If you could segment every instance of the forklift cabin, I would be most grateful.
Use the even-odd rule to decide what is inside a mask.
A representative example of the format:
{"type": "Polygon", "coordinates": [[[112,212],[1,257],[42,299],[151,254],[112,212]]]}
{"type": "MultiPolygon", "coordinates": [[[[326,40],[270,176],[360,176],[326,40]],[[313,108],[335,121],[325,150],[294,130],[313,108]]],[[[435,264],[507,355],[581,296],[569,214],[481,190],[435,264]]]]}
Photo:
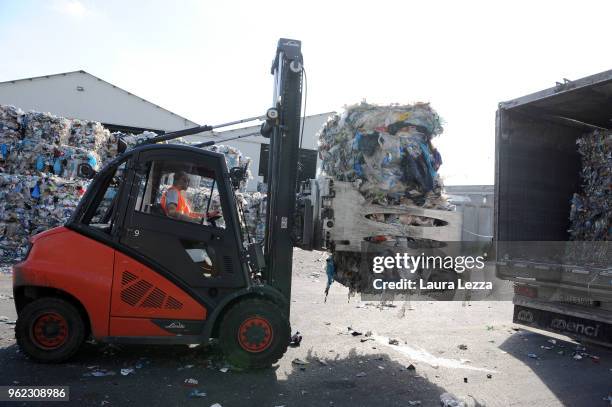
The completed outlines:
{"type": "Polygon", "coordinates": [[[235,254],[245,252],[235,201],[223,155],[197,148],[174,145],[149,145],[129,153],[104,170],[88,190],[82,201],[88,203],[77,210],[67,225],[108,245],[113,245],[130,256],[149,263],[161,274],[171,279],[184,281],[204,304],[211,308],[230,292],[238,288],[246,288],[249,283],[249,270],[246,258],[235,254]],[[193,212],[205,214],[210,208],[214,198],[220,206],[221,219],[209,220],[206,216],[194,217],[189,220],[173,218],[167,214],[161,204],[162,198],[172,186],[175,175],[183,171],[190,179],[186,199],[193,212]],[[189,190],[194,187],[204,187],[213,192],[207,195],[190,197],[189,190]]]}

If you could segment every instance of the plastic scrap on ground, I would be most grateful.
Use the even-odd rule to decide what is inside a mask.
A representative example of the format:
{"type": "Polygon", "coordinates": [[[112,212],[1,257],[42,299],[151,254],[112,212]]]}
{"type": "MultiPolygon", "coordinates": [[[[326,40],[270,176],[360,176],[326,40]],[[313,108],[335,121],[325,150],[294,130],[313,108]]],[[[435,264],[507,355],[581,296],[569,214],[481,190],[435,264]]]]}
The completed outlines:
{"type": "Polygon", "coordinates": [[[300,345],[302,340],[302,336],[299,331],[295,331],[297,332],[295,334],[291,336],[289,346],[292,347],[299,347],[300,345]]]}
{"type": "Polygon", "coordinates": [[[189,397],[192,398],[202,398],[207,396],[207,393],[203,391],[199,391],[198,389],[194,389],[189,393],[189,397]]]}
{"type": "Polygon", "coordinates": [[[83,374],[84,377],[98,377],[115,376],[116,372],[103,369],[97,369],[90,372],[83,374]]]}
{"type": "Polygon", "coordinates": [[[189,378],[184,380],[183,384],[188,387],[194,387],[198,385],[199,383],[200,382],[196,379],[192,378],[189,378]]]}
{"type": "Polygon", "coordinates": [[[466,403],[450,393],[443,393],[440,397],[440,403],[441,407],[466,407],[466,403]]]}
{"type": "Polygon", "coordinates": [[[135,369],[133,368],[122,368],[121,371],[120,370],[122,376],[127,376],[133,374],[135,374],[135,369]]]}

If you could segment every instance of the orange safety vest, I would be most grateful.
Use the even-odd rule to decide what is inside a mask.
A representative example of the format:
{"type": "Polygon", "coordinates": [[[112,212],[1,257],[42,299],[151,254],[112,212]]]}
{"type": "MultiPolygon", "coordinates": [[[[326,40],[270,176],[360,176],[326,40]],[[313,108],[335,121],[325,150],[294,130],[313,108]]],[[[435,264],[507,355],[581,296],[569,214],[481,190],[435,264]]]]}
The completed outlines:
{"type": "Polygon", "coordinates": [[[183,196],[178,188],[173,186],[163,193],[161,200],[161,205],[167,216],[168,214],[166,203],[166,196],[167,192],[173,189],[177,192],[178,196],[178,202],[176,210],[180,213],[186,215],[191,216],[191,209],[187,201],[183,196]]]}

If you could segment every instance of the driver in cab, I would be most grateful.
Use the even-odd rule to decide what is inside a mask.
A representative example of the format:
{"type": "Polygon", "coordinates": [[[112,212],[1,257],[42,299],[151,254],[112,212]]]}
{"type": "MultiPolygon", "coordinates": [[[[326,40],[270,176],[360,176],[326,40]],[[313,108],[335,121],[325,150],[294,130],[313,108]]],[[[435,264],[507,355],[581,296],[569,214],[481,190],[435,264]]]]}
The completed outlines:
{"type": "MultiPolygon", "coordinates": [[[[187,174],[183,171],[179,171],[174,174],[173,185],[164,192],[161,199],[161,206],[167,216],[176,219],[199,223],[203,220],[204,214],[192,211],[189,202],[185,196],[185,192],[189,184],[189,179],[187,174]]],[[[216,210],[207,213],[205,217],[209,220],[215,220],[220,218],[220,212],[216,210]]]]}

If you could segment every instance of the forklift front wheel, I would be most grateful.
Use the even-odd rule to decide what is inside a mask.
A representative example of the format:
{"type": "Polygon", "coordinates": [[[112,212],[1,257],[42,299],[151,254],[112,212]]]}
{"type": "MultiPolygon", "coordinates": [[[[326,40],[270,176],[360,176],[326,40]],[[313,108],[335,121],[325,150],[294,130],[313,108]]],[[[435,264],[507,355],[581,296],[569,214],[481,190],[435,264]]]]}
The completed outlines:
{"type": "Polygon", "coordinates": [[[84,340],[85,328],[83,320],[77,309],[70,303],[61,299],[48,297],[36,300],[25,306],[18,316],[15,332],[17,342],[21,350],[34,360],[45,363],[58,363],[66,360],[75,354],[84,340]]]}
{"type": "Polygon", "coordinates": [[[252,368],[263,368],[268,367],[280,359],[286,351],[290,337],[290,324],[280,308],[272,302],[259,299],[246,299],[239,302],[227,311],[221,323],[219,335],[219,342],[222,349],[229,362],[237,367],[252,368]]]}

